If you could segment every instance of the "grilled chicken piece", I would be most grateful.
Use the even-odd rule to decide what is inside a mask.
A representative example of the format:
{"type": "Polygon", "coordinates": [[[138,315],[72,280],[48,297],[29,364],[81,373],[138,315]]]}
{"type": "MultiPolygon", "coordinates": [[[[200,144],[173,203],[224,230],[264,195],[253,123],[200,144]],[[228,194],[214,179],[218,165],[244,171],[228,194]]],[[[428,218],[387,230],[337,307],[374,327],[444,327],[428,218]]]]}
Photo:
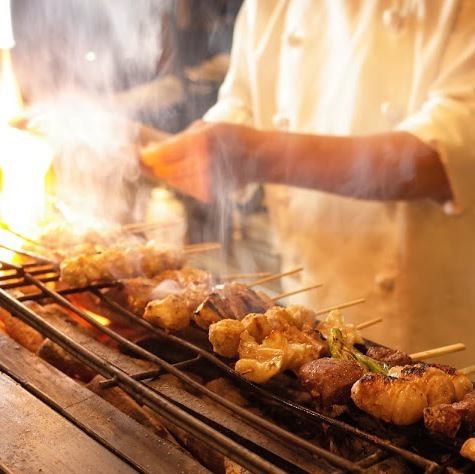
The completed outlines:
{"type": "Polygon", "coordinates": [[[432,432],[444,435],[450,438],[454,438],[462,425],[462,415],[450,404],[443,404],[432,407],[428,407],[424,409],[423,414],[425,427],[432,432]]]}
{"type": "Polygon", "coordinates": [[[468,431],[475,431],[475,392],[473,391],[465,395],[465,396],[462,400],[451,405],[462,415],[462,422],[468,431]]]}
{"type": "Polygon", "coordinates": [[[237,357],[242,332],[246,329],[241,321],[230,319],[224,319],[209,326],[209,340],[213,347],[213,351],[222,356],[227,357],[237,357]]]}
{"type": "Polygon", "coordinates": [[[368,349],[366,355],[378,361],[383,362],[391,366],[401,366],[410,365],[414,363],[414,362],[409,355],[401,351],[387,348],[379,346],[373,346],[368,349]]]}
{"type": "Polygon", "coordinates": [[[351,399],[351,388],[356,381],[363,376],[363,371],[360,365],[355,362],[348,360],[341,360],[327,357],[319,359],[313,360],[301,366],[298,372],[298,377],[302,384],[319,403],[323,407],[329,407],[336,404],[347,404],[351,399]]]}
{"type": "Polygon", "coordinates": [[[423,415],[423,411],[428,405],[426,394],[420,388],[418,383],[412,382],[404,379],[378,374],[371,373],[365,375],[354,384],[351,390],[351,397],[356,406],[367,413],[388,422],[398,425],[409,425],[415,423],[421,419],[423,415]]]}
{"type": "Polygon", "coordinates": [[[347,323],[344,320],[342,314],[339,310],[332,310],[328,315],[326,319],[317,325],[317,329],[326,337],[330,334],[330,329],[335,328],[340,329],[342,333],[345,345],[352,347],[355,344],[364,344],[364,341],[359,331],[355,328],[353,324],[347,323]]]}
{"type": "Polygon", "coordinates": [[[210,273],[196,268],[183,268],[179,270],[165,270],[155,277],[151,279],[149,278],[139,277],[123,281],[123,288],[129,309],[135,313],[142,315],[146,306],[150,301],[164,298],[171,293],[178,293],[186,289],[201,289],[207,292],[211,291],[212,281],[212,277],[210,273]]]}
{"type": "Polygon", "coordinates": [[[421,390],[425,393],[428,406],[433,406],[445,403],[452,403],[455,399],[455,388],[450,375],[443,371],[427,364],[420,363],[402,367],[394,367],[389,370],[389,375],[405,380],[409,383],[414,383],[418,385],[421,390]]]}
{"type": "Polygon", "coordinates": [[[99,253],[91,255],[81,255],[63,260],[60,266],[61,280],[72,286],[85,286],[93,283],[106,282],[140,276],[151,278],[165,270],[182,268],[184,261],[184,252],[180,249],[164,249],[151,242],[147,244],[123,248],[111,248],[99,253]]]}
{"type": "Polygon", "coordinates": [[[463,374],[458,372],[457,369],[447,365],[437,364],[430,364],[430,366],[435,367],[441,370],[450,376],[452,382],[454,386],[455,392],[455,401],[461,401],[468,394],[473,391],[473,384],[468,377],[463,374]]]}
{"type": "Polygon", "coordinates": [[[471,438],[467,439],[462,446],[460,453],[462,456],[474,462],[475,462],[475,438],[471,438]]]}
{"type": "Polygon", "coordinates": [[[249,380],[258,383],[264,383],[274,376],[286,370],[292,370],[296,371],[305,363],[320,357],[326,345],[304,333],[294,326],[289,326],[274,330],[259,344],[246,330],[240,335],[239,353],[240,359],[236,362],[235,370],[249,380]]]}
{"type": "Polygon", "coordinates": [[[205,288],[195,287],[189,287],[178,293],[168,295],[162,299],[150,301],[146,307],[143,315],[144,319],[161,328],[172,331],[176,331],[185,329],[189,326],[193,312],[209,291],[205,288]]]}
{"type": "Polygon", "coordinates": [[[194,321],[200,327],[207,330],[210,325],[222,319],[230,318],[240,320],[250,313],[263,313],[274,304],[268,297],[263,297],[247,286],[239,283],[233,282],[222,286],[222,287],[208,296],[197,309],[194,315],[194,321]]]}
{"type": "Polygon", "coordinates": [[[209,339],[213,346],[215,352],[226,357],[234,357],[238,356],[237,346],[239,345],[240,334],[245,331],[254,339],[256,343],[261,344],[265,338],[269,336],[273,330],[280,330],[289,326],[293,326],[302,331],[316,343],[322,346],[321,350],[322,354],[327,352],[327,346],[319,332],[311,328],[304,327],[308,318],[302,318],[300,311],[298,315],[295,309],[286,308],[275,306],[263,313],[251,313],[246,316],[240,321],[233,319],[222,319],[211,324],[209,328],[209,339]],[[229,347],[225,347],[227,339],[229,342],[229,347]]]}

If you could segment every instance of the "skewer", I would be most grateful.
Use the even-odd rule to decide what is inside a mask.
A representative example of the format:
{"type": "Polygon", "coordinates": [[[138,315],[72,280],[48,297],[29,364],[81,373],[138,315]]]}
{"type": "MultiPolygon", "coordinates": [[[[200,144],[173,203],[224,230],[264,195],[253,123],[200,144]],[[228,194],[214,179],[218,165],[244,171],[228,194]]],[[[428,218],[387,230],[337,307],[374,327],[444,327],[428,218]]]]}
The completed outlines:
{"type": "Polygon", "coordinates": [[[457,372],[462,374],[465,375],[469,375],[475,373],[475,365],[473,365],[457,370],[457,372]]]}
{"type": "Polygon", "coordinates": [[[225,281],[232,280],[245,279],[262,277],[266,277],[271,275],[271,273],[269,272],[255,272],[253,273],[238,273],[225,275],[220,277],[220,280],[225,281]]]}
{"type": "Polygon", "coordinates": [[[321,287],[324,284],[316,284],[314,285],[313,285],[295,290],[290,291],[282,293],[272,298],[271,297],[272,301],[276,302],[283,298],[297,294],[304,292],[321,287]]]}
{"type": "Polygon", "coordinates": [[[363,298],[351,301],[337,305],[325,308],[320,310],[315,313],[317,315],[321,315],[327,313],[331,311],[345,308],[357,305],[365,302],[367,300],[364,298],[363,298]]]}
{"type": "Polygon", "coordinates": [[[466,346],[462,343],[457,343],[455,344],[449,345],[436,348],[412,354],[409,356],[414,360],[424,360],[429,358],[434,357],[440,356],[465,350],[466,346]]]}
{"type": "Polygon", "coordinates": [[[202,252],[219,249],[221,248],[221,244],[217,242],[209,242],[211,243],[196,244],[188,245],[190,246],[185,246],[184,251],[187,254],[197,253],[202,252]]]}
{"type": "Polygon", "coordinates": [[[357,325],[356,326],[355,328],[359,330],[361,330],[379,323],[383,321],[383,319],[382,317],[378,317],[361,323],[357,325]]]}
{"type": "Polygon", "coordinates": [[[175,226],[175,223],[161,222],[139,222],[135,223],[126,224],[122,225],[120,229],[125,232],[132,233],[139,233],[152,230],[156,228],[164,228],[171,227],[175,226]]]}
{"type": "Polygon", "coordinates": [[[0,224],[0,229],[10,233],[15,236],[31,244],[41,248],[48,249],[52,248],[44,244],[36,241],[12,229],[7,225],[3,224],[0,224]]]}
{"type": "Polygon", "coordinates": [[[293,269],[288,271],[275,274],[259,279],[255,281],[248,285],[251,288],[258,285],[279,279],[283,277],[292,275],[301,272],[303,269],[303,267],[297,267],[293,269]]]}

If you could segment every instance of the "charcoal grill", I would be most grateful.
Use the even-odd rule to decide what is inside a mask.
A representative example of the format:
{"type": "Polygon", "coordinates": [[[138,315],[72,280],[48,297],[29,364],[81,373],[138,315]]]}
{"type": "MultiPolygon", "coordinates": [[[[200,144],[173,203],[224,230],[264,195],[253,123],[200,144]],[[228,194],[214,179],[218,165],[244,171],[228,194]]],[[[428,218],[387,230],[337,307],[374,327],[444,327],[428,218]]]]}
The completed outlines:
{"type": "Polygon", "coordinates": [[[0,262],[0,306],[29,325],[106,378],[102,384],[103,388],[117,386],[137,401],[252,472],[280,473],[285,472],[316,472],[320,473],[353,472],[366,472],[383,460],[393,458],[402,459],[413,472],[469,472],[473,465],[459,456],[460,439],[448,445],[422,431],[416,437],[420,443],[398,443],[388,437],[376,436],[352,421],[327,416],[285,398],[277,392],[251,383],[238,374],[222,360],[201,345],[161,330],[135,315],[104,294],[104,289],[121,283],[113,283],[56,290],[45,284],[59,279],[58,269],[55,264],[28,252],[2,247],[22,256],[22,265],[0,262]],[[329,429],[344,436],[362,440],[375,448],[371,454],[355,461],[294,433],[274,415],[271,421],[233,403],[207,388],[204,384],[191,377],[187,371],[198,364],[204,364],[218,371],[255,399],[271,407],[274,414],[281,414],[283,419],[291,418],[316,427],[323,432],[329,429]],[[116,342],[130,354],[154,364],[157,368],[137,373],[127,373],[97,354],[82,346],[29,309],[23,302],[49,300],[70,311],[116,342]],[[311,469],[293,461],[283,454],[268,447],[243,431],[234,430],[217,420],[198,412],[181,401],[150,387],[148,381],[164,373],[170,373],[202,396],[206,396],[251,429],[305,455],[314,461],[311,469]],[[128,339],[111,328],[102,325],[86,312],[69,300],[67,296],[90,292],[131,326],[144,328],[149,333],[179,348],[191,356],[177,363],[166,359],[128,339]],[[19,295],[5,290],[30,288],[28,293],[19,295]]]}

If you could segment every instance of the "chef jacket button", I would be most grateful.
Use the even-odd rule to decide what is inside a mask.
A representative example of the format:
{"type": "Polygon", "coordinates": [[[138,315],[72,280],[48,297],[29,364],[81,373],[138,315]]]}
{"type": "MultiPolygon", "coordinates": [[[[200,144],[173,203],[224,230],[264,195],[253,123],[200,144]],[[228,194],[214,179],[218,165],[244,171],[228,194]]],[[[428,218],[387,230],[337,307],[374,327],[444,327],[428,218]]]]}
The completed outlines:
{"type": "Polygon", "coordinates": [[[393,273],[386,273],[382,272],[382,273],[377,274],[374,279],[374,281],[377,287],[386,292],[392,292],[394,289],[396,281],[396,275],[393,273]]]}
{"type": "Polygon", "coordinates": [[[301,45],[303,41],[303,36],[299,33],[295,31],[288,33],[287,40],[288,44],[293,47],[297,47],[301,45]]]}
{"type": "Polygon", "coordinates": [[[400,107],[390,102],[386,101],[380,105],[380,111],[382,115],[386,118],[390,125],[396,125],[402,118],[402,113],[400,107]]]}
{"type": "Polygon", "coordinates": [[[394,8],[389,8],[383,11],[382,19],[384,26],[396,33],[400,32],[404,26],[404,18],[398,10],[394,8]]]}
{"type": "Polygon", "coordinates": [[[283,130],[288,130],[290,125],[290,121],[289,118],[279,113],[274,115],[273,120],[273,124],[276,129],[283,130]]]}

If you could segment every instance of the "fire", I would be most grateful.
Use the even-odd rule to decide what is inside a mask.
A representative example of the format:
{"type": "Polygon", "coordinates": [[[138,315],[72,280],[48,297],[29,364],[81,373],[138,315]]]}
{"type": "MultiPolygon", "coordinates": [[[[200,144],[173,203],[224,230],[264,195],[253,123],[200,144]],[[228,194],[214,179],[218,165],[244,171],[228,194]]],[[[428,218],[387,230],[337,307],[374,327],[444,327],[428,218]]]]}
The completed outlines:
{"type": "Polygon", "coordinates": [[[101,325],[104,326],[109,326],[111,323],[111,321],[107,318],[91,311],[83,309],[84,312],[90,316],[97,322],[101,325]]]}
{"type": "MultiPolygon", "coordinates": [[[[11,25],[10,4],[9,0],[0,0],[0,54],[0,166],[2,177],[2,188],[0,194],[0,224],[19,233],[34,239],[39,231],[39,222],[44,217],[46,201],[45,184],[45,177],[53,159],[53,152],[49,145],[40,137],[28,132],[18,130],[10,126],[8,122],[21,115],[23,108],[23,103],[18,83],[15,75],[11,57],[11,49],[14,44],[11,25]]],[[[2,229],[0,236],[0,242],[11,247],[20,248],[24,242],[19,238],[2,229]]],[[[12,256],[10,252],[0,251],[0,259],[10,260],[12,256]]]]}

